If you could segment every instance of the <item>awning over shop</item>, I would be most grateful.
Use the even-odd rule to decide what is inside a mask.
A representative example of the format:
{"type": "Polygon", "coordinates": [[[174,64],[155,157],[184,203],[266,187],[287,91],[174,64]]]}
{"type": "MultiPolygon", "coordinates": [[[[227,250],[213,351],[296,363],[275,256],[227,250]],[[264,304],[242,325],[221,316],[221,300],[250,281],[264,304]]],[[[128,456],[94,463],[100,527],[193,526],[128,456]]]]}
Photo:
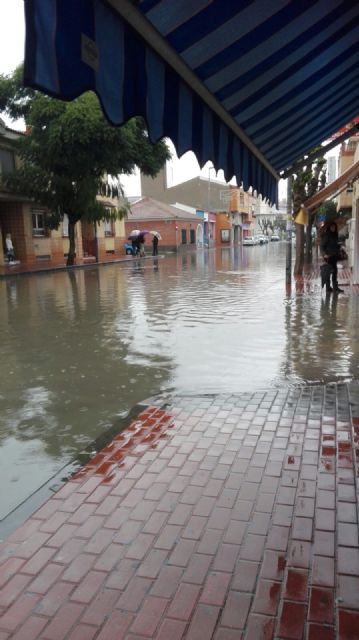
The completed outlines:
{"type": "Polygon", "coordinates": [[[222,168],[228,181],[235,175],[246,190],[251,186],[272,202],[276,200],[276,185],[279,173],[358,114],[359,82],[359,49],[358,44],[359,4],[350,0],[275,0],[180,0],[27,0],[25,4],[26,16],[25,84],[57,97],[72,99],[87,90],[96,90],[106,115],[113,124],[121,124],[134,115],[142,115],[146,120],[151,140],[155,141],[165,136],[171,138],[180,156],[191,148],[202,165],[210,159],[217,170],[222,168]]]}
{"type": "Polygon", "coordinates": [[[326,200],[334,197],[344,189],[346,185],[350,184],[359,178],[359,161],[350,167],[340,176],[304,202],[304,208],[310,211],[318,207],[326,200]]]}

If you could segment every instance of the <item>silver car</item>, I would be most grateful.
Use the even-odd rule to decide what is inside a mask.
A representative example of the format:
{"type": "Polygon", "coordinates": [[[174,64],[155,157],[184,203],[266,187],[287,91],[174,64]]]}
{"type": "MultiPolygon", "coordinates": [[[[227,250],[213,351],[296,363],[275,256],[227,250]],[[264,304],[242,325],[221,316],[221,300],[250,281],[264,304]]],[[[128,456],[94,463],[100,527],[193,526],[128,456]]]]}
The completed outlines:
{"type": "Polygon", "coordinates": [[[248,245],[246,246],[252,245],[256,245],[257,243],[257,241],[255,237],[253,236],[248,236],[243,239],[243,246],[248,245]]]}

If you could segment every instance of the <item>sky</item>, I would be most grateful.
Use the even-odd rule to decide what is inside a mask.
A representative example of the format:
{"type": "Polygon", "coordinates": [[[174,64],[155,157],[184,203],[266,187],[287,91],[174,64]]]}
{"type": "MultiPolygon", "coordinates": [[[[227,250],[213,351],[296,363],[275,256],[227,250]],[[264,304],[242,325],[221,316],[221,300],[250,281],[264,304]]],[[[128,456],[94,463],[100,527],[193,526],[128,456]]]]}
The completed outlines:
{"type": "MultiPolygon", "coordinates": [[[[24,60],[25,27],[24,18],[24,0],[0,0],[0,73],[5,74],[10,73],[24,60]]],[[[172,185],[189,179],[200,174],[201,170],[193,152],[187,152],[180,161],[177,156],[173,144],[169,144],[173,157],[172,185]]],[[[127,196],[140,195],[140,183],[138,174],[131,177],[123,177],[121,180],[124,184],[125,191],[127,196]]],[[[202,175],[208,178],[211,163],[207,163],[202,170],[202,175]]],[[[1,117],[5,120],[6,124],[11,125],[10,121],[3,115],[1,117]]],[[[224,180],[223,173],[219,172],[218,179],[224,180]]],[[[215,173],[210,171],[211,179],[215,179],[215,173]]],[[[16,128],[22,128],[21,123],[16,123],[16,128]]]]}
{"type": "Polygon", "coordinates": [[[23,0],[0,0],[0,73],[10,73],[18,64],[22,62],[24,55],[24,47],[25,33],[23,0]]]}
{"type": "MultiPolygon", "coordinates": [[[[24,0],[0,0],[0,73],[10,73],[23,61],[24,55],[25,27],[24,20],[24,0]]],[[[201,170],[193,152],[188,152],[178,159],[172,144],[170,144],[173,157],[172,164],[172,177],[171,184],[174,185],[199,175],[212,180],[218,179],[224,181],[223,172],[220,171],[217,177],[214,171],[211,171],[212,163],[207,163],[201,170]]],[[[140,195],[139,176],[135,175],[131,177],[122,179],[127,197],[140,195]]],[[[279,194],[280,198],[286,196],[286,186],[285,181],[280,181],[279,190],[279,194]]],[[[2,116],[7,124],[11,124],[2,116]]]]}

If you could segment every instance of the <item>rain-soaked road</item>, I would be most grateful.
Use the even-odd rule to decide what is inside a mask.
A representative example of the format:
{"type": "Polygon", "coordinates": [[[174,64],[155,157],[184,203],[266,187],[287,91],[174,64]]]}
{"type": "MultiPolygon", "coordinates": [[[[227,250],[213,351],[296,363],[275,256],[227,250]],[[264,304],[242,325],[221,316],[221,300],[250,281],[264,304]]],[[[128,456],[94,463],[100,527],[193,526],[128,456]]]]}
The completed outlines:
{"type": "Polygon", "coordinates": [[[35,491],[139,401],[166,389],[182,393],[242,392],[306,382],[336,381],[358,376],[359,361],[358,296],[346,294],[326,301],[318,285],[302,296],[285,297],[285,243],[274,243],[267,246],[247,247],[234,251],[229,248],[112,265],[75,271],[26,276],[0,281],[0,458],[1,482],[0,519],[35,491]]]}

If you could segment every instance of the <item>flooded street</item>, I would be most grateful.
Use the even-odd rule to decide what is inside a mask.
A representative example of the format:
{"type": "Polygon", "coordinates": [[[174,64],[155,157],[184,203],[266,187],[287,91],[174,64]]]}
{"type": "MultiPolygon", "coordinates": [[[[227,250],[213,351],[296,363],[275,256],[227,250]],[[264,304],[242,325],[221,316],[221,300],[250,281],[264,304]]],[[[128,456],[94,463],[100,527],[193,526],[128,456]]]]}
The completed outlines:
{"type": "Polygon", "coordinates": [[[329,382],[358,377],[359,363],[358,295],[346,294],[326,300],[318,284],[311,283],[311,290],[287,299],[285,295],[285,242],[234,250],[229,248],[124,263],[73,271],[24,276],[0,281],[0,429],[1,483],[0,520],[4,517],[131,409],[138,402],[161,391],[196,394],[207,393],[236,393],[303,383],[329,382]]]}

